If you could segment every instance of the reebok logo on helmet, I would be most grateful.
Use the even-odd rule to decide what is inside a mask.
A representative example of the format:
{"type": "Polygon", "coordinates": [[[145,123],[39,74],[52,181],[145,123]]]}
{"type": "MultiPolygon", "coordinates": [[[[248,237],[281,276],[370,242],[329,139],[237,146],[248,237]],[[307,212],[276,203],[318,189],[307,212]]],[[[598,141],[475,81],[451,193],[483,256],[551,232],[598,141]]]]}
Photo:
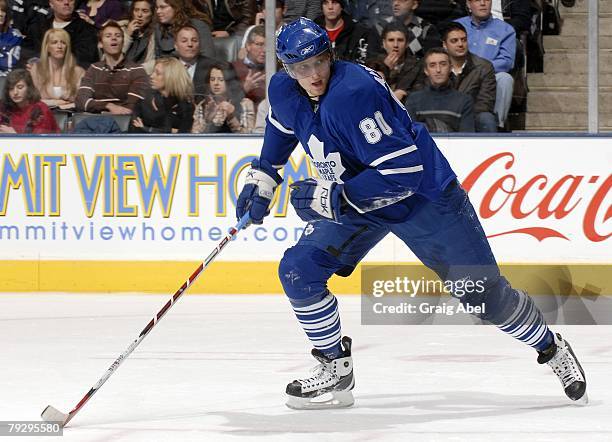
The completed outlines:
{"type": "Polygon", "coordinates": [[[313,51],[315,47],[314,45],[310,45],[300,51],[300,52],[301,55],[305,55],[313,51]]]}

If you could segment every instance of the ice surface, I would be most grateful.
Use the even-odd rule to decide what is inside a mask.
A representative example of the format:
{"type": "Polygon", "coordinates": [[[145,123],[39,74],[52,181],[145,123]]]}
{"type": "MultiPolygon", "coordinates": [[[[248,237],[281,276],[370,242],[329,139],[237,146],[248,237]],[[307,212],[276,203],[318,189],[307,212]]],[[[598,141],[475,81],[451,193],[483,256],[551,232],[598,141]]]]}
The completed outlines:
{"type": "MultiPolygon", "coordinates": [[[[285,383],[305,374],[316,363],[309,355],[310,347],[283,296],[184,296],[66,428],[63,437],[21,438],[14,440],[109,441],[197,441],[247,440],[283,441],[448,440],[458,441],[612,440],[612,326],[555,326],[571,343],[586,371],[591,404],[586,407],[573,406],[567,398],[549,367],[537,365],[534,351],[489,326],[360,326],[360,306],[358,296],[339,297],[344,332],[353,338],[356,383],[354,408],[329,411],[293,411],[284,406],[285,383]]],[[[169,296],[61,294],[0,294],[0,420],[37,420],[45,406],[49,404],[67,413],[130,343],[169,296]]]]}

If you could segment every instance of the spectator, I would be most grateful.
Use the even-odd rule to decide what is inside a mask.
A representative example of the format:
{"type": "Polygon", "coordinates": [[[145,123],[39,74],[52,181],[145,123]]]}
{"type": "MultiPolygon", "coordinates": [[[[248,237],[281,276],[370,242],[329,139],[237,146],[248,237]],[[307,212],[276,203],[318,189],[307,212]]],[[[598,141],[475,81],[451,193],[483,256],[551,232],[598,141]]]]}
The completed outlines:
{"type": "Polygon", "coordinates": [[[244,98],[239,83],[231,66],[219,63],[213,66],[208,77],[209,93],[196,107],[194,115],[193,133],[251,133],[255,123],[255,114],[253,102],[249,98],[244,98]]]}
{"type": "Polygon", "coordinates": [[[443,44],[450,57],[451,63],[451,83],[454,88],[472,97],[474,108],[475,127],[477,132],[497,132],[497,121],[494,113],[496,90],[495,72],[492,63],[476,55],[469,53],[468,48],[467,33],[464,27],[458,23],[451,23],[445,30],[443,36],[443,44]]]}
{"type": "Polygon", "coordinates": [[[83,21],[74,10],[74,0],[49,0],[49,4],[53,14],[48,18],[39,13],[33,14],[26,24],[24,33],[26,37],[23,43],[22,60],[26,61],[32,57],[39,57],[43,38],[46,31],[53,28],[63,28],[70,36],[72,50],[78,64],[86,70],[91,63],[97,62],[99,58],[97,49],[96,28],[83,21]]]}
{"type": "MultiPolygon", "coordinates": [[[[281,25],[285,22],[283,18],[286,10],[285,0],[275,0],[275,14],[274,12],[275,19],[275,24],[277,31],[281,25]]],[[[265,1],[262,4],[261,10],[255,14],[255,20],[254,25],[250,26],[245,33],[245,37],[251,27],[259,25],[264,25],[266,13],[265,12],[265,1]]]]}
{"type": "Polygon", "coordinates": [[[347,12],[357,21],[375,32],[377,37],[382,33],[382,28],[393,19],[393,0],[348,0],[347,12]]]}
{"type": "Polygon", "coordinates": [[[45,34],[42,45],[40,61],[32,66],[31,73],[34,83],[39,92],[44,103],[50,106],[56,106],[62,109],[69,109],[74,108],[77,91],[85,70],[76,64],[71,49],[70,35],[62,29],[49,29],[45,34]]]}
{"type": "Polygon", "coordinates": [[[13,133],[33,133],[37,134],[50,133],[59,133],[60,131],[55,119],[52,113],[49,109],[40,99],[39,93],[34,85],[30,75],[25,69],[17,69],[7,74],[6,81],[2,94],[2,103],[0,107],[0,133],[10,134],[13,133]]]}
{"type": "Polygon", "coordinates": [[[266,78],[265,71],[265,31],[264,26],[257,26],[252,29],[248,35],[246,47],[246,54],[243,60],[238,60],[232,64],[241,83],[245,96],[251,100],[256,107],[266,96],[265,85],[266,78]]]}
{"type": "Polygon", "coordinates": [[[234,35],[243,35],[249,26],[253,23],[256,10],[255,0],[206,0],[208,10],[212,12],[213,30],[212,35],[217,38],[222,37],[228,37],[234,35]]]}
{"type": "Polygon", "coordinates": [[[421,58],[428,49],[435,47],[439,47],[441,43],[440,35],[436,27],[415,14],[415,10],[419,5],[422,0],[394,0],[393,7],[394,19],[404,24],[408,29],[408,48],[417,58],[421,58]]]}
{"type": "Polygon", "coordinates": [[[197,97],[205,95],[207,90],[206,79],[211,68],[216,61],[215,59],[200,54],[200,48],[199,35],[196,29],[190,25],[186,25],[179,29],[175,43],[176,52],[194,86],[194,93],[197,97]]]}
{"type": "Polygon", "coordinates": [[[0,0],[0,76],[5,76],[14,68],[20,57],[21,45],[23,38],[19,30],[11,26],[11,12],[7,0],[0,0]]]}
{"type": "MultiPolygon", "coordinates": [[[[425,51],[431,48],[441,46],[441,41],[439,33],[435,26],[419,17],[414,14],[415,9],[419,6],[420,0],[393,0],[393,21],[402,24],[407,27],[408,47],[409,51],[419,59],[423,57],[425,51]]],[[[380,48],[380,39],[371,42],[380,48]]],[[[382,52],[379,48],[377,52],[382,52]]]]}
{"type": "Polygon", "coordinates": [[[492,63],[495,69],[497,82],[495,111],[498,116],[498,127],[504,127],[512,99],[514,81],[510,73],[514,65],[516,48],[516,34],[511,25],[491,16],[492,0],[467,0],[468,9],[471,11],[471,15],[455,20],[463,25],[467,32],[470,52],[488,60],[492,63]]]}
{"type": "Polygon", "coordinates": [[[365,63],[367,57],[368,45],[368,40],[370,37],[370,30],[359,24],[354,22],[352,17],[344,10],[344,0],[321,0],[322,15],[317,18],[315,22],[325,29],[329,37],[336,56],[338,59],[360,63],[365,63]]]}
{"type": "Polygon", "coordinates": [[[405,100],[406,96],[413,91],[422,88],[425,78],[421,62],[407,50],[407,28],[400,23],[393,22],[386,25],[382,32],[382,41],[385,54],[377,57],[373,61],[382,62],[388,69],[385,78],[391,89],[400,101],[405,100]]]}
{"type": "Polygon", "coordinates": [[[155,26],[155,41],[156,57],[169,56],[176,56],[174,38],[179,29],[186,25],[191,25],[198,31],[200,43],[200,54],[214,58],[215,54],[212,37],[209,25],[205,22],[206,16],[196,11],[183,0],[156,0],[156,14],[158,22],[155,26]]]}
{"type": "Polygon", "coordinates": [[[122,3],[118,0],[82,0],[77,8],[77,12],[80,18],[89,24],[99,29],[108,20],[118,21],[125,18],[125,12],[122,3]]]}
{"type": "Polygon", "coordinates": [[[128,14],[128,23],[124,30],[124,43],[123,50],[126,60],[138,64],[142,64],[148,74],[151,72],[155,61],[155,41],[153,21],[153,15],[154,5],[153,0],[135,0],[130,6],[128,14]]]}
{"type": "Polygon", "coordinates": [[[430,85],[423,90],[415,92],[408,97],[406,107],[413,120],[425,123],[431,132],[474,132],[474,120],[472,98],[467,95],[452,88],[450,82],[451,69],[449,56],[444,49],[440,48],[429,49],[424,58],[424,70],[430,85]]]}
{"type": "Polygon", "coordinates": [[[85,74],[78,90],[76,101],[76,107],[78,111],[94,112],[98,113],[106,111],[115,114],[131,114],[132,110],[138,101],[142,100],[149,86],[148,78],[143,67],[134,63],[126,61],[122,53],[123,43],[123,30],[117,22],[109,21],[99,30],[99,45],[103,52],[103,61],[91,65],[85,74]]]}
{"type": "MultiPolygon", "coordinates": [[[[263,26],[265,23],[265,7],[263,7],[260,12],[255,15],[255,24],[248,27],[243,36],[242,41],[241,47],[238,53],[237,59],[242,60],[246,55],[246,46],[248,38],[250,34],[251,30],[257,26],[263,26]]],[[[285,0],[276,0],[275,7],[275,20],[276,30],[278,31],[285,22],[283,20],[283,16],[285,9],[285,0]]]]}
{"type": "Polygon", "coordinates": [[[19,30],[23,35],[25,32],[27,22],[33,19],[34,16],[41,15],[44,19],[50,14],[49,0],[9,0],[10,10],[11,8],[12,26],[19,30]]]}
{"type": "Polygon", "coordinates": [[[315,0],[285,0],[286,9],[284,17],[285,22],[289,23],[301,17],[305,17],[313,20],[321,14],[321,10],[320,3],[315,0]]]}
{"type": "Polygon", "coordinates": [[[131,124],[130,132],[143,133],[189,133],[192,127],[194,108],[192,103],[193,95],[193,84],[182,64],[179,60],[172,58],[162,58],[156,61],[151,78],[151,90],[147,92],[144,100],[138,102],[134,108],[133,117],[131,124]]]}

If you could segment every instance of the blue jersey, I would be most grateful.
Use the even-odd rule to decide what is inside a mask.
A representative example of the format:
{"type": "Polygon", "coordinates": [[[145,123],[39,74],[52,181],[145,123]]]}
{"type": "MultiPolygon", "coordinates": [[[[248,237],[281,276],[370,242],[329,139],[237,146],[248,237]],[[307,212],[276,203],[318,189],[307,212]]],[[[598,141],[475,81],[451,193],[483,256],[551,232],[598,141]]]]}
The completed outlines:
{"type": "Polygon", "coordinates": [[[5,76],[13,69],[14,69],[20,58],[21,45],[23,37],[17,29],[9,27],[7,31],[3,33],[0,33],[0,76],[5,76]]]}
{"type": "Polygon", "coordinates": [[[275,73],[270,83],[269,92],[270,112],[268,116],[261,157],[276,166],[284,166],[298,142],[302,145],[322,179],[344,184],[343,195],[349,205],[360,213],[368,213],[389,222],[402,222],[408,217],[415,202],[423,199],[435,200],[456,176],[424,126],[412,122],[406,110],[377,73],[360,65],[338,61],[333,64],[327,92],[319,98],[318,108],[314,112],[307,97],[301,90],[297,82],[284,72],[275,73]]]}

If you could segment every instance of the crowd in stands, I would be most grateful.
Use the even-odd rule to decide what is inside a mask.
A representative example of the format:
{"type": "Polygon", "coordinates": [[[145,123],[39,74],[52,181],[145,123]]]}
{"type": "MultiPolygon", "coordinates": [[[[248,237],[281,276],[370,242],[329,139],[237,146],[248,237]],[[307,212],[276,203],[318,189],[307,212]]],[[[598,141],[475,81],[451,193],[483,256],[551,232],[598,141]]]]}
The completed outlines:
{"type": "MultiPolygon", "coordinates": [[[[54,133],[71,130],[101,132],[122,130],[133,133],[263,133],[268,109],[265,86],[266,37],[264,30],[264,0],[0,0],[0,78],[3,82],[0,109],[0,133],[54,133]],[[93,119],[80,119],[81,129],[65,125],[66,115],[89,113],[93,119]],[[124,128],[107,120],[126,121],[124,128]]],[[[534,16],[538,11],[539,0],[275,0],[276,28],[301,16],[311,18],[328,32],[337,59],[361,63],[379,73],[416,121],[424,122],[434,132],[494,132],[505,129],[517,76],[524,67],[525,48],[524,36],[533,31],[534,16]]]]}

